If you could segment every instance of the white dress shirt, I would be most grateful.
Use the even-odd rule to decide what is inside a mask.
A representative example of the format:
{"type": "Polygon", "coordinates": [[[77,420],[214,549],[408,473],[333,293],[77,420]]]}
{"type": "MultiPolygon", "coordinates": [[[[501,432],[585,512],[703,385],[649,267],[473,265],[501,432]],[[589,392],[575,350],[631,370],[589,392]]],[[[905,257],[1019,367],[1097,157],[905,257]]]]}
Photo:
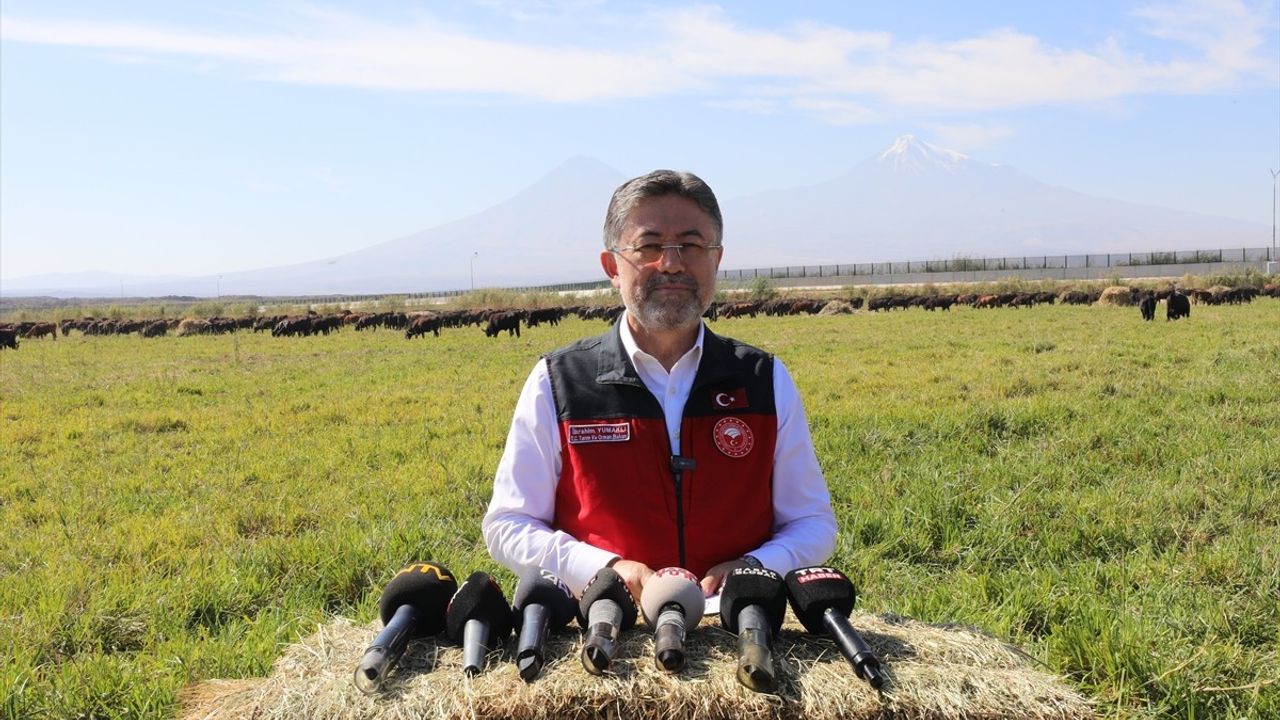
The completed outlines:
{"type": "MultiPolygon", "coordinates": [[[[560,577],[577,594],[589,580],[618,555],[552,529],[556,489],[562,467],[560,434],[546,359],[540,359],[528,378],[518,399],[502,458],[496,472],[493,495],[481,527],[490,555],[517,575],[530,566],[542,568],[560,577]]],[[[781,361],[774,358],[773,383],[778,426],[773,475],[773,536],[759,548],[749,552],[767,567],[781,573],[825,561],[834,550],[837,528],[827,488],[812,443],[804,409],[794,384],[781,361]]],[[[657,359],[638,349],[625,316],[620,319],[622,344],[644,384],[662,406],[673,451],[679,453],[681,420],[703,350],[703,328],[699,332],[695,345],[667,371],[657,359]]]]}

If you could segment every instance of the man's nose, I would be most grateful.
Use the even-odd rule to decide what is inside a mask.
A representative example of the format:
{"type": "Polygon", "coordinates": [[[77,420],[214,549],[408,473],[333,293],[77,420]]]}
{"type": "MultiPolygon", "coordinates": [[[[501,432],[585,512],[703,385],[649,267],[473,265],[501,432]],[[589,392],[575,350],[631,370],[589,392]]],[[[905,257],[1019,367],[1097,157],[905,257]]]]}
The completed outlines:
{"type": "Polygon", "coordinates": [[[677,272],[683,269],[683,260],[680,252],[679,245],[664,245],[657,264],[658,269],[663,272],[677,272]]]}

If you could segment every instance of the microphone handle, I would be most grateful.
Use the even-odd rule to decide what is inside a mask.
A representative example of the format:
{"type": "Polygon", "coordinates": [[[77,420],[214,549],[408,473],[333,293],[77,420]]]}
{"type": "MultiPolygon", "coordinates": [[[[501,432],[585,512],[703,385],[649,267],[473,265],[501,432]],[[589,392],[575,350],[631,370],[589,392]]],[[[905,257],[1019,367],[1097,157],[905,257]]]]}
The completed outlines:
{"type": "Polygon", "coordinates": [[[658,668],[672,673],[682,671],[685,664],[684,644],[686,620],[683,608],[675,602],[662,606],[655,628],[655,649],[656,661],[658,668]]]}
{"type": "Polygon", "coordinates": [[[463,671],[469,678],[478,674],[484,669],[490,634],[490,624],[488,620],[473,618],[466,621],[464,628],[463,651],[463,671]]]}
{"type": "Polygon", "coordinates": [[[364,693],[373,694],[380,690],[386,676],[398,661],[406,648],[417,620],[414,608],[411,604],[404,604],[397,609],[391,619],[367,649],[355,672],[355,684],[364,693]]]}
{"type": "Polygon", "coordinates": [[[615,600],[601,599],[593,603],[588,609],[588,633],[581,657],[583,667],[591,674],[601,674],[609,668],[617,653],[618,641],[623,613],[620,605],[615,600]]]}
{"type": "Polygon", "coordinates": [[[771,692],[776,686],[776,678],[774,673],[770,647],[770,624],[763,607],[752,603],[738,612],[738,641],[739,658],[736,676],[740,683],[756,692],[771,692]]]}
{"type": "Polygon", "coordinates": [[[882,687],[884,679],[879,661],[865,641],[852,626],[847,617],[832,607],[823,612],[823,623],[844,656],[851,664],[856,674],[864,679],[876,689],[882,687]]]}
{"type": "Polygon", "coordinates": [[[530,682],[541,669],[544,658],[544,642],[550,618],[550,611],[545,605],[538,603],[530,603],[522,609],[522,620],[516,659],[522,679],[530,682]]]}

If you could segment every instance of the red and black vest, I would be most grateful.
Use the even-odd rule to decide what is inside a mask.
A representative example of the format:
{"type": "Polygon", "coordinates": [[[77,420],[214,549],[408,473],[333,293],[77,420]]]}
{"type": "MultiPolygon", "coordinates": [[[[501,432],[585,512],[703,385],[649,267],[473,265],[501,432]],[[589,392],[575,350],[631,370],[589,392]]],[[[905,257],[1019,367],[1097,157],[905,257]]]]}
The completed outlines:
{"type": "Polygon", "coordinates": [[[643,384],[624,348],[618,323],[609,331],[546,355],[560,432],[562,467],[557,488],[553,527],[577,539],[656,569],[671,566],[683,567],[701,577],[715,564],[736,558],[761,546],[772,535],[772,474],[777,425],[773,388],[773,357],[761,350],[704,330],[702,357],[683,414],[680,433],[681,456],[673,456],[661,405],[643,384]]]}

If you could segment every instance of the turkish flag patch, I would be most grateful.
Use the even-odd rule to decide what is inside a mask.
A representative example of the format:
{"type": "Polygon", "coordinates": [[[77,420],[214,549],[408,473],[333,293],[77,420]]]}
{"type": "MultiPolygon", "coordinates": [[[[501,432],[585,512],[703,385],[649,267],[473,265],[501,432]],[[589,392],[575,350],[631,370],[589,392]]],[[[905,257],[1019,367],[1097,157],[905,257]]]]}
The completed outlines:
{"type": "Polygon", "coordinates": [[[747,408],[749,404],[746,391],[744,387],[725,390],[712,390],[710,393],[710,401],[713,408],[724,410],[747,408]]]}

